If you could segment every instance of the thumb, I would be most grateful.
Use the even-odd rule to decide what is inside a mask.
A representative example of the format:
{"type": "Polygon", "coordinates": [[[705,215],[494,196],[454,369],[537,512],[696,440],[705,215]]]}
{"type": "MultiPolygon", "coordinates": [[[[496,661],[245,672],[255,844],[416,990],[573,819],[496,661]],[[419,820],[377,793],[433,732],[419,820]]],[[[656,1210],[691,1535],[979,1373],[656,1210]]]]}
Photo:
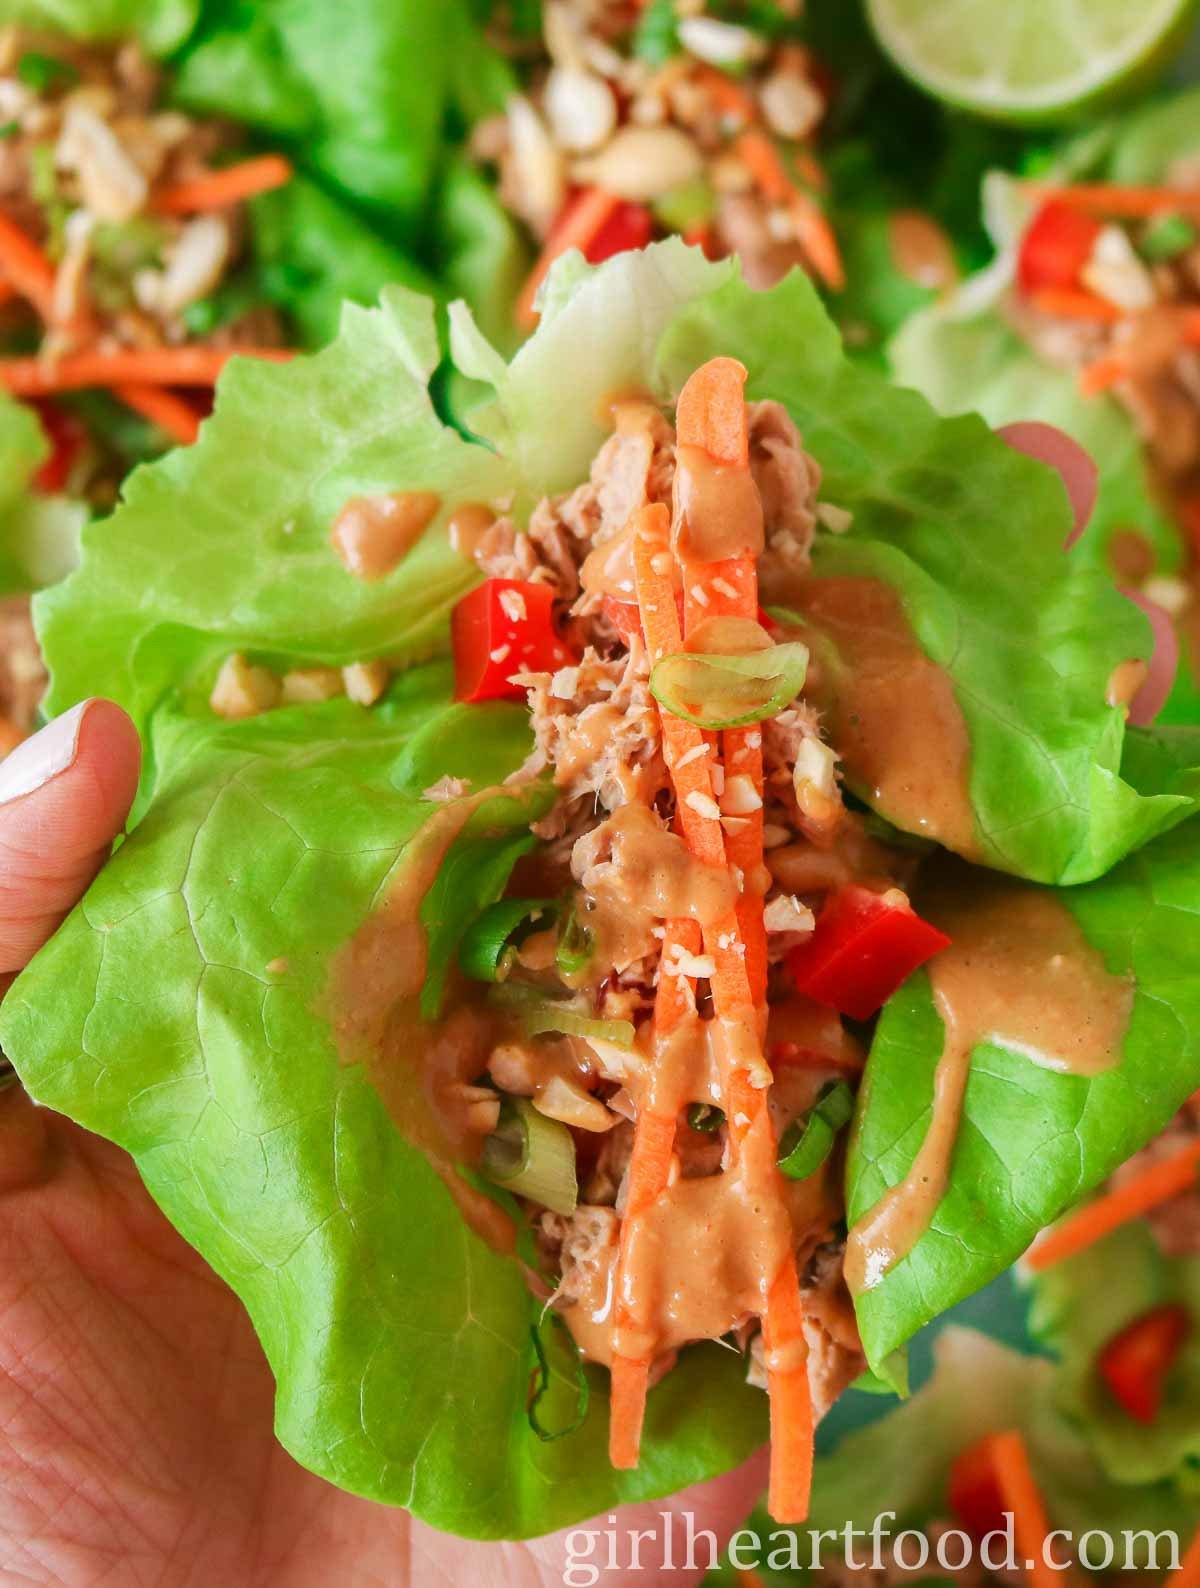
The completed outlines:
{"type": "Polygon", "coordinates": [[[0,973],[18,972],[48,939],[72,907],[80,899],[108,855],[113,840],[123,828],[138,784],[141,753],[137,732],[126,713],[109,701],[98,699],[83,702],[49,723],[0,762],[0,973]]]}

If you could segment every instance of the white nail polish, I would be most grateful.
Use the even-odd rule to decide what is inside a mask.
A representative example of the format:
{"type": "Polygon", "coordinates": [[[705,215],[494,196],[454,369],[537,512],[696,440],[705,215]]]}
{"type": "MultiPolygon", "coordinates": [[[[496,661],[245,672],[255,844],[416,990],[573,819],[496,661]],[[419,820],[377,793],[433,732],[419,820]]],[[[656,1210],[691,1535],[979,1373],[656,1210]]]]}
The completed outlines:
{"type": "Polygon", "coordinates": [[[85,701],[55,719],[15,748],[0,764],[0,805],[28,795],[71,766],[76,758],[80,727],[89,702],[85,701]]]}

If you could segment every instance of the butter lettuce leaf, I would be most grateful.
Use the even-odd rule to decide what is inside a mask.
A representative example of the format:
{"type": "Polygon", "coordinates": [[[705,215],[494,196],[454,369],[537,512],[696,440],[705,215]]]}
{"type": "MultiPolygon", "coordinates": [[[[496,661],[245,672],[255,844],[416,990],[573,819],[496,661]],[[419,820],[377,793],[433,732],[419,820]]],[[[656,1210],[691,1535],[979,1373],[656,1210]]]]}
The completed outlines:
{"type": "Polygon", "coordinates": [[[1171,1372],[1161,1410],[1151,1424],[1138,1423],[1121,1408],[1098,1375],[1097,1362],[1103,1347],[1122,1329],[1153,1307],[1182,1303],[1194,1319],[1200,1317],[1200,1257],[1174,1258],[1163,1254],[1146,1222],[1139,1220],[1126,1225],[1086,1251],[1031,1277],[1030,1331],[1061,1358],[1061,1368],[1056,1378],[1056,1401],[1065,1415],[1072,1419],[1106,1473],[1120,1483],[1153,1483],[1172,1479],[1195,1494],[1200,1463],[1200,1337],[1193,1327],[1171,1372]]]}
{"type": "MultiPolygon", "coordinates": [[[[1103,879],[1057,894],[1112,973],[1135,978],[1134,1003],[1118,1066],[1090,1078],[1053,1071],[988,1041],[974,1046],[946,1193],[913,1249],[857,1300],[856,1308],[868,1360],[877,1369],[927,1322],[990,1281],[1020,1257],[1040,1230],[1082,1198],[1161,1129],[1200,1083],[1200,981],[1194,973],[1200,950],[1200,822],[1190,821],[1137,853],[1103,879]]],[[[874,1039],[853,1125],[847,1163],[847,1217],[853,1224],[909,1171],[931,1118],[934,1075],[945,1036],[924,971],[910,979],[884,1010],[874,1039]]]]}
{"type": "MultiPolygon", "coordinates": [[[[3,1012],[5,1029],[33,1094],[128,1148],[155,1200],[246,1303],[277,1378],[276,1433],[298,1460],[349,1490],[409,1507],[439,1527],[479,1537],[532,1535],[630,1499],[661,1494],[741,1460],[765,1435],[765,1397],[745,1386],[743,1363],[715,1346],[691,1354],[651,1400],[646,1442],[655,1455],[638,1474],[609,1469],[604,1395],[579,1433],[543,1445],[524,1418],[534,1354],[529,1331],[541,1310],[511,1256],[494,1250],[465,1224],[453,1195],[414,1140],[389,1115],[367,1066],[340,1052],[332,1030],[331,960],[391,887],[403,889],[407,843],[438,807],[413,787],[429,772],[428,747],[440,737],[452,747],[439,769],[511,772],[529,750],[526,713],[507,707],[451,708],[449,668],[435,663],[405,673],[382,708],[367,712],[343,700],[220,727],[170,710],[156,715],[152,735],[155,788],[138,826],[3,1012]],[[79,976],[80,997],[42,1000],[64,976],[79,976]]],[[[454,848],[526,834],[548,791],[499,797],[478,810],[454,848]]],[[[478,889],[439,894],[430,941],[443,947],[488,897],[478,889]]]]}

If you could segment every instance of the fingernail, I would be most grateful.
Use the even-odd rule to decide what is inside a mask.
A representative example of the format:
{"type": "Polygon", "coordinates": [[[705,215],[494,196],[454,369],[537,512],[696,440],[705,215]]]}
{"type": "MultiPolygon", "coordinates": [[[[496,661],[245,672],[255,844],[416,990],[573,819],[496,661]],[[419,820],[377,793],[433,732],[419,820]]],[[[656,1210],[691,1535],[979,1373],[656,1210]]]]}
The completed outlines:
{"type": "Polygon", "coordinates": [[[85,701],[55,719],[15,748],[0,764],[0,804],[7,803],[34,792],[54,777],[68,769],[76,759],[80,730],[89,702],[85,701]]]}

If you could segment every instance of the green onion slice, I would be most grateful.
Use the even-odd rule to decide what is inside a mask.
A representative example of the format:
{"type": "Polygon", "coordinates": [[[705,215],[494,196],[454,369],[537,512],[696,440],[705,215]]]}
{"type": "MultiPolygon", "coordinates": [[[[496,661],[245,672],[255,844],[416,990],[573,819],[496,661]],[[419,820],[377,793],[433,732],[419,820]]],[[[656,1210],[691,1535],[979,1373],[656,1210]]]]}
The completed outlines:
{"type": "Polygon", "coordinates": [[[557,917],[558,907],[556,901],[545,899],[502,899],[485,908],[468,927],[460,943],[458,954],[460,967],[467,976],[475,980],[494,982],[503,981],[511,969],[520,941],[534,931],[549,927],[557,917]]]}
{"type": "Polygon", "coordinates": [[[68,86],[80,82],[80,73],[74,65],[59,58],[34,50],[23,53],[16,65],[16,75],[23,84],[37,92],[46,92],[57,85],[68,86]]]}
{"type": "Polygon", "coordinates": [[[573,906],[568,912],[561,927],[555,962],[558,973],[565,978],[582,975],[592,958],[595,946],[592,932],[581,921],[573,906]]]}
{"type": "Polygon", "coordinates": [[[725,1117],[724,1112],[719,1108],[709,1104],[697,1103],[689,1105],[687,1119],[689,1127],[698,1132],[713,1133],[724,1123],[725,1117]]]}
{"type": "Polygon", "coordinates": [[[716,730],[753,723],[778,715],[796,696],[805,682],[809,656],[808,648],[800,642],[788,642],[748,654],[730,655],[679,653],[665,657],[654,666],[649,679],[651,692],[670,713],[702,728],[716,730]]]}
{"type": "Polygon", "coordinates": [[[1186,217],[1177,213],[1163,215],[1154,221],[1143,234],[1139,247],[1143,257],[1153,262],[1166,261],[1179,255],[1194,245],[1200,235],[1194,223],[1186,217]]]}
{"type": "Polygon", "coordinates": [[[552,1310],[543,1313],[541,1320],[530,1328],[537,1365],[531,1375],[530,1392],[527,1408],[527,1417],[530,1427],[541,1441],[550,1442],[573,1432],[581,1427],[587,1416],[590,1398],[590,1386],[583,1364],[568,1328],[559,1314],[552,1310]],[[540,1420],[539,1407],[551,1384],[551,1370],[545,1345],[541,1333],[547,1319],[553,1320],[554,1324],[566,1334],[575,1369],[576,1401],[575,1415],[569,1423],[560,1428],[552,1430],[545,1427],[540,1420]]]}
{"type": "Polygon", "coordinates": [[[817,1172],[828,1157],[838,1133],[850,1121],[854,1106],[854,1096],[846,1082],[837,1081],[826,1084],[813,1108],[785,1132],[778,1159],[778,1167],[788,1177],[797,1180],[807,1179],[817,1172]]]}
{"type": "Polygon", "coordinates": [[[489,1180],[559,1214],[571,1215],[578,1200],[574,1142],[568,1127],[539,1113],[528,1099],[504,1098],[497,1127],[486,1139],[480,1161],[481,1171],[489,1180]]]}
{"type": "Polygon", "coordinates": [[[632,1048],[635,1033],[632,1022],[598,1018],[588,1013],[588,1004],[582,999],[563,1000],[549,997],[543,989],[527,982],[511,981],[497,984],[489,990],[488,998],[493,1005],[510,1009],[519,1014],[526,1034],[531,1036],[551,1032],[604,1040],[625,1049],[632,1048]]]}

